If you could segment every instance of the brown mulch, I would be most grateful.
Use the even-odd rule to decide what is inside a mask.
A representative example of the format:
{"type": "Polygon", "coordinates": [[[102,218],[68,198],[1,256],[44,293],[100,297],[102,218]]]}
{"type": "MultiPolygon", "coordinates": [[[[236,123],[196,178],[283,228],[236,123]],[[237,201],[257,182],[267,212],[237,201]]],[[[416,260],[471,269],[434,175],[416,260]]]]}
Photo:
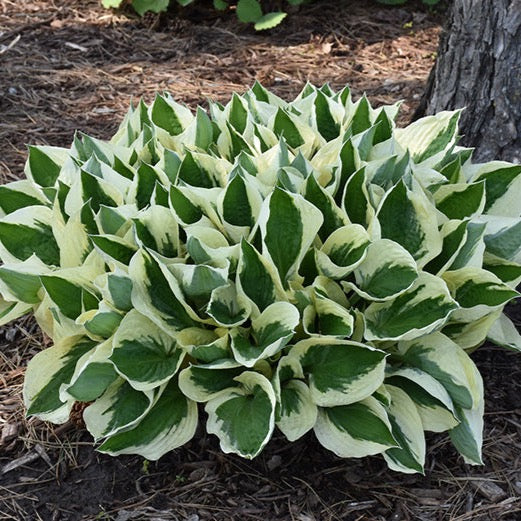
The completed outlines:
{"type": "MultiPolygon", "coordinates": [[[[113,458],[95,453],[90,435],[71,423],[54,427],[34,419],[24,420],[21,396],[24,368],[28,359],[47,344],[30,318],[0,329],[0,519],[58,521],[95,520],[151,520],[374,521],[458,521],[519,520],[521,516],[521,356],[497,348],[483,347],[474,356],[486,382],[487,408],[483,468],[464,465],[444,435],[429,435],[426,476],[389,473],[381,459],[341,460],[319,446],[311,434],[290,445],[277,435],[259,458],[249,461],[221,453],[214,436],[207,436],[202,428],[191,443],[151,464],[138,457],[113,458]]],[[[412,9],[389,8],[358,0],[342,2],[324,0],[305,6],[270,33],[256,34],[229,17],[220,17],[199,7],[183,11],[185,17],[151,16],[142,21],[131,15],[102,10],[95,0],[0,0],[0,180],[19,179],[23,171],[26,144],[68,145],[77,129],[101,138],[111,137],[133,97],[150,100],[156,91],[169,90],[178,99],[194,107],[210,98],[225,101],[232,91],[243,91],[257,79],[283,97],[295,96],[307,80],[320,84],[327,82],[338,88],[349,82],[356,96],[365,91],[374,103],[391,103],[403,98],[401,122],[406,122],[416,107],[435,56],[441,16],[413,3],[412,9]]],[[[520,303],[509,310],[521,325],[520,303]]]]}
{"type": "Polygon", "coordinates": [[[116,129],[132,98],[143,97],[149,101],[157,91],[169,90],[177,99],[195,107],[208,99],[227,100],[233,91],[243,91],[257,79],[281,96],[294,97],[308,80],[317,84],[328,82],[336,88],[349,83],[357,95],[365,91],[375,103],[391,103],[403,98],[403,120],[408,118],[422,93],[425,79],[432,65],[437,45],[438,25],[426,12],[366,6],[365,2],[352,0],[344,2],[322,1],[308,5],[272,32],[256,34],[248,27],[239,25],[231,14],[221,19],[212,17],[207,12],[197,13],[200,23],[177,17],[153,16],[144,21],[103,10],[95,0],[0,0],[0,179],[13,179],[21,176],[26,144],[68,145],[77,129],[106,139],[116,129]]]}

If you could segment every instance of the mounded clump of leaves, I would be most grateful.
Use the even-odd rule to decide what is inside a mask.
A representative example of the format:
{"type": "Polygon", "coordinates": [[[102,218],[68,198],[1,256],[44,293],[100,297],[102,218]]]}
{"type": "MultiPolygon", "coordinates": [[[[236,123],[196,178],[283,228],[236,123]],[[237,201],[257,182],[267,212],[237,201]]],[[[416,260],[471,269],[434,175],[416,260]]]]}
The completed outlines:
{"type": "Polygon", "coordinates": [[[107,143],[79,133],[71,148],[30,147],[25,179],[0,187],[1,324],[31,311],[55,345],[37,354],[28,366],[24,391],[28,413],[53,422],[65,422],[75,401],[88,402],[83,419],[103,451],[112,454],[138,453],[152,460],[192,439],[198,422],[198,403],[204,404],[207,431],[218,436],[223,450],[253,459],[269,441],[276,426],[292,442],[312,429],[322,445],[342,457],[359,457],[381,453],[392,470],[422,472],[425,454],[424,431],[448,431],[454,445],[469,463],[481,463],[483,388],[481,376],[467,353],[487,339],[520,350],[521,338],[501,309],[518,294],[514,289],[521,278],[521,166],[502,162],[471,163],[471,150],[456,146],[459,112],[443,112],[399,129],[394,123],[398,105],[373,109],[365,96],[353,103],[348,87],[337,93],[309,85],[289,104],[257,84],[242,96],[235,95],[227,106],[211,103],[209,113],[199,107],[195,114],[166,95],[131,109],[116,135],[107,143]]]}

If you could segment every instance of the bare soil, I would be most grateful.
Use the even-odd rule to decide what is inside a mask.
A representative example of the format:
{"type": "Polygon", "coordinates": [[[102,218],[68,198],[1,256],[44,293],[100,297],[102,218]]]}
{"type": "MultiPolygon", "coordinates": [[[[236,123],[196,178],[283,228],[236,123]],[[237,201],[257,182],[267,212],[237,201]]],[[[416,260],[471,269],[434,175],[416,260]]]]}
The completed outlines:
{"type": "MultiPolygon", "coordinates": [[[[521,356],[491,346],[480,348],[473,356],[485,379],[487,402],[483,468],[465,465],[444,435],[429,435],[425,476],[390,473],[381,459],[341,460],[322,448],[310,434],[292,445],[277,435],[259,457],[252,461],[221,453],[216,438],[200,431],[190,443],[153,463],[138,457],[113,458],[97,453],[78,416],[62,426],[52,426],[35,419],[25,420],[21,397],[24,368],[30,358],[47,344],[30,317],[0,330],[0,520],[74,521],[79,520],[154,520],[371,521],[432,520],[474,521],[521,520],[521,356]]],[[[156,91],[170,90],[177,99],[193,107],[212,99],[225,101],[233,91],[244,91],[256,78],[279,95],[290,98],[308,81],[340,87],[349,83],[357,96],[365,92],[376,105],[403,100],[401,122],[407,122],[418,103],[435,56],[442,13],[429,11],[418,2],[407,9],[386,7],[360,0],[315,2],[292,13],[282,26],[270,32],[257,34],[231,17],[218,16],[204,7],[139,20],[129,11],[119,14],[103,10],[95,0],[0,0],[0,181],[21,178],[26,155],[25,144],[69,145],[76,129],[106,139],[115,131],[132,98],[151,100],[156,91]]],[[[510,306],[509,313],[521,326],[521,304],[510,306]]]]}

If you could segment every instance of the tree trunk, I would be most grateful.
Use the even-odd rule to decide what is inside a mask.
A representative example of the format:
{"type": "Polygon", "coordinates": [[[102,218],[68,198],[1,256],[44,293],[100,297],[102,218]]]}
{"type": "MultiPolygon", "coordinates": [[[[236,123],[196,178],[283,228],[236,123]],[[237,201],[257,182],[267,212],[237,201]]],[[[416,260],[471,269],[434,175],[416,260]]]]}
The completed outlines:
{"type": "Polygon", "coordinates": [[[476,147],[475,158],[481,160],[501,159],[521,163],[521,0],[452,0],[446,27],[441,36],[437,60],[429,78],[426,94],[415,116],[464,107],[459,130],[464,136],[461,143],[466,146],[476,147]]]}

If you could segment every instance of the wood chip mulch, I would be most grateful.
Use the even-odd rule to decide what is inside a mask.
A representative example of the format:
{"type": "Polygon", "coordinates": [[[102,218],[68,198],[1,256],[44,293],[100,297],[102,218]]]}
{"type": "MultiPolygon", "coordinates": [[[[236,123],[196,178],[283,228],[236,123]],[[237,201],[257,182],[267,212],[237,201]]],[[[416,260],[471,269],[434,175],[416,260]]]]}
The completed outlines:
{"type": "MultiPolygon", "coordinates": [[[[341,460],[319,446],[311,434],[291,445],[277,435],[261,455],[252,462],[221,453],[215,437],[205,435],[202,428],[192,442],[154,463],[135,457],[113,458],[95,453],[90,435],[70,422],[58,427],[25,417],[21,398],[24,368],[34,354],[48,345],[30,317],[0,329],[0,520],[27,521],[125,520],[186,521],[345,521],[518,521],[521,517],[521,356],[500,349],[486,346],[473,355],[485,379],[487,403],[483,467],[469,467],[457,456],[446,435],[429,435],[426,476],[391,474],[381,459],[341,460]]],[[[193,108],[209,99],[227,101],[232,91],[243,91],[257,79],[283,97],[295,96],[307,81],[341,87],[348,82],[356,96],[366,92],[375,105],[403,100],[401,122],[406,123],[416,107],[435,58],[441,13],[430,12],[417,1],[408,8],[391,8],[360,0],[343,1],[321,0],[290,13],[285,23],[271,32],[258,34],[236,22],[234,16],[217,16],[203,6],[181,11],[182,16],[149,16],[140,21],[129,11],[121,14],[103,10],[95,0],[0,0],[0,180],[4,182],[22,177],[27,144],[69,145],[76,129],[101,138],[110,138],[132,99],[143,97],[149,102],[157,91],[167,90],[193,108]]],[[[511,315],[521,324],[520,304],[511,307],[511,315]]]]}

